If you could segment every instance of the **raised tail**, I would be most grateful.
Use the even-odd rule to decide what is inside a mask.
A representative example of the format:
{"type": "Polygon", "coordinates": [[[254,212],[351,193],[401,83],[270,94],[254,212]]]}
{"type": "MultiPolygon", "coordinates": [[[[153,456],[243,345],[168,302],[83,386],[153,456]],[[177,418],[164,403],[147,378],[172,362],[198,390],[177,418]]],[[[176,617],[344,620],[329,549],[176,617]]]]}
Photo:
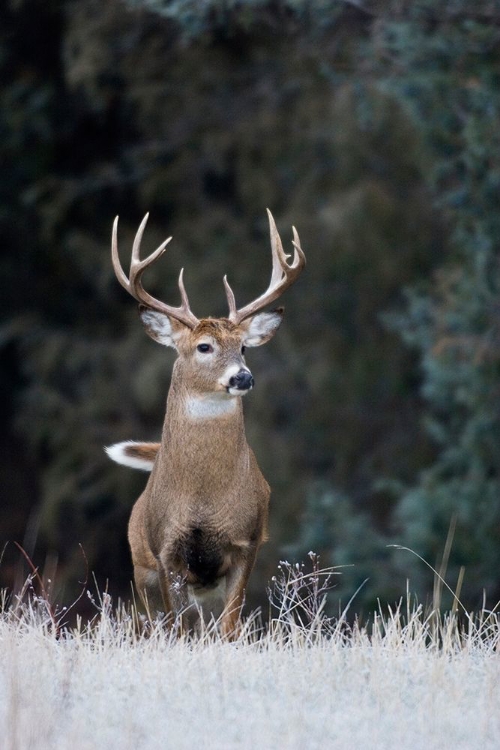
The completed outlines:
{"type": "Polygon", "coordinates": [[[129,441],[125,441],[105,447],[105,451],[112,460],[118,463],[129,467],[146,471],[151,471],[161,443],[129,441]]]}

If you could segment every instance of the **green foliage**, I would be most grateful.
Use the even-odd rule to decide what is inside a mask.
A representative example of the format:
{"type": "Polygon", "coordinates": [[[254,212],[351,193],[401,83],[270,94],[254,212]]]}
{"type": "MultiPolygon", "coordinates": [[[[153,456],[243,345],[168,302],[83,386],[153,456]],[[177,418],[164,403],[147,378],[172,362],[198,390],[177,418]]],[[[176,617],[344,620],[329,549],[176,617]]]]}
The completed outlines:
{"type": "Polygon", "coordinates": [[[261,34],[264,30],[276,32],[284,21],[302,22],[314,18],[313,25],[321,27],[330,24],[336,20],[343,10],[345,0],[202,0],[127,0],[128,5],[134,9],[144,9],[175,22],[181,30],[185,39],[194,39],[207,34],[214,35],[231,36],[236,33],[251,33],[257,31],[261,34]]]}
{"type": "Polygon", "coordinates": [[[306,510],[302,517],[302,526],[296,542],[285,551],[294,559],[305,557],[304,550],[316,550],[322,559],[333,559],[335,563],[335,601],[340,600],[340,608],[345,607],[354,595],[352,610],[361,615],[363,605],[366,613],[377,610],[377,597],[382,590],[388,599],[397,598],[404,583],[403,578],[390,583],[390,564],[387,540],[382,533],[377,532],[369,515],[355,508],[349,498],[323,483],[315,483],[306,494],[306,510]]]}
{"type": "Polygon", "coordinates": [[[428,430],[440,451],[434,463],[421,474],[417,485],[403,492],[394,516],[400,538],[432,563],[440,556],[446,531],[455,518],[457,524],[450,561],[450,579],[457,581],[459,566],[465,566],[464,596],[469,600],[484,588],[489,596],[498,597],[500,593],[497,573],[500,561],[500,411],[498,398],[500,377],[500,270],[498,250],[500,231],[500,135],[497,125],[500,118],[500,28],[473,16],[490,8],[488,3],[474,6],[474,15],[465,12],[459,22],[445,18],[431,30],[424,14],[410,13],[411,19],[387,24],[377,41],[380,58],[391,59],[390,70],[382,63],[384,91],[393,91],[406,106],[432,153],[432,167],[426,175],[437,206],[446,216],[453,251],[427,290],[409,292],[407,312],[394,321],[406,342],[419,351],[423,376],[422,393],[428,404],[425,417],[428,430]]]}

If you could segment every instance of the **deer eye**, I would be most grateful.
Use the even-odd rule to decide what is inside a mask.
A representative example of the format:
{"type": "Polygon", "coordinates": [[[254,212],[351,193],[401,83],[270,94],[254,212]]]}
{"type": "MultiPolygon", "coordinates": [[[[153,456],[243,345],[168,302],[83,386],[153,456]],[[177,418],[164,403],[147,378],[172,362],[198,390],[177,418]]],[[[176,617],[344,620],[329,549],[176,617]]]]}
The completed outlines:
{"type": "Polygon", "coordinates": [[[213,348],[210,344],[204,343],[197,345],[197,350],[202,353],[208,353],[213,352],[213,348]]]}
{"type": "Polygon", "coordinates": [[[246,347],[243,345],[241,348],[241,354],[244,355],[246,350],[246,347]]]}

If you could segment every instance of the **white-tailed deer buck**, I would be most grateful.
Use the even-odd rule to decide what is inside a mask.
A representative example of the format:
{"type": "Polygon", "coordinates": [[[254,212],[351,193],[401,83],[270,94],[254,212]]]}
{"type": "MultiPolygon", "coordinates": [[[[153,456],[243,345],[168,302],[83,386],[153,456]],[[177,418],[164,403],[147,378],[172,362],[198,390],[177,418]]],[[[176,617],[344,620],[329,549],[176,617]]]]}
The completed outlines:
{"type": "Polygon", "coordinates": [[[221,631],[225,636],[236,637],[245,589],[259,547],[266,538],[270,490],[246,441],[241,398],[253,387],[253,377],[245,362],[245,348],[259,346],[270,340],[282,322],[283,308],[267,312],[257,312],[278,298],[297,278],[306,264],[297,232],[293,229],[294,259],[289,265],[272,216],[268,210],[272,252],[272,274],[268,289],[254,301],[239,309],[226,277],[224,283],[229,309],[228,318],[196,318],[190,308],[181,270],[178,282],[182,303],[179,307],[173,307],[154,298],[144,290],[141,280],[143,272],[164,253],[170,237],[148,257],[140,261],[139,250],[148,215],[144,217],[134,240],[129,278],[125,275],[119,261],[117,243],[117,217],[113,225],[112,256],[114,269],[119,282],[140,304],[139,311],[145,329],[154,340],[177,351],[167,402],[161,443],[119,443],[106,449],[111,459],[126,465],[151,471],[145,490],[134,505],[129,524],[129,536],[136,588],[149,611],[162,611],[190,626],[199,616],[220,618],[221,631]]]}

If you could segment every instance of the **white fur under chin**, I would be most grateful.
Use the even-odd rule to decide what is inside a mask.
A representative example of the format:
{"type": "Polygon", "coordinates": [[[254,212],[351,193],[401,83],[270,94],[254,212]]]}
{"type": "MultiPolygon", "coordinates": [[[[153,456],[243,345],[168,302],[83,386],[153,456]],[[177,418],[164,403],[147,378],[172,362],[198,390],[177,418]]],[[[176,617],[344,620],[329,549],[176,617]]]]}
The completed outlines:
{"type": "Polygon", "coordinates": [[[228,393],[232,396],[238,396],[242,397],[252,389],[252,385],[250,388],[246,389],[231,388],[230,386],[228,389],[228,393]]]}
{"type": "MultiPolygon", "coordinates": [[[[211,419],[231,414],[235,412],[237,407],[237,401],[234,397],[230,397],[225,393],[211,395],[194,397],[190,397],[186,399],[186,412],[189,417],[196,420],[211,419]]],[[[230,396],[241,395],[243,392],[236,389],[230,389],[236,391],[230,396]]]]}
{"type": "Polygon", "coordinates": [[[154,462],[146,459],[142,459],[126,455],[125,450],[128,446],[138,445],[142,444],[137,441],[125,441],[104,448],[108,456],[114,461],[122,465],[149,472],[153,469],[154,462]]]}

